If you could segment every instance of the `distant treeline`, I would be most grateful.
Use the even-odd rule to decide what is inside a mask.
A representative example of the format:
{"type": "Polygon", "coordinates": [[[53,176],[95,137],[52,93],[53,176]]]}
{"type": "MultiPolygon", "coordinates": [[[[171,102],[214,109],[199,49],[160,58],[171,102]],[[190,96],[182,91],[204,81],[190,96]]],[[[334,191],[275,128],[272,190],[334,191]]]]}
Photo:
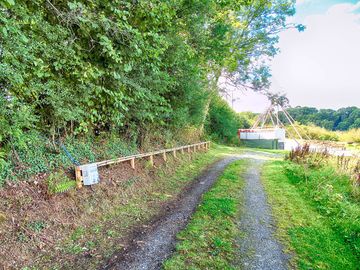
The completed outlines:
{"type": "MultiPolygon", "coordinates": [[[[311,124],[322,127],[326,129],[336,131],[336,130],[343,131],[349,130],[351,129],[360,128],[360,109],[356,107],[352,107],[342,108],[337,110],[327,109],[318,109],[311,107],[304,107],[296,106],[298,107],[288,109],[288,111],[295,120],[301,124],[306,125],[311,125],[311,124]]],[[[280,117],[285,118],[283,115],[280,117]]],[[[284,118],[283,121],[287,122],[284,118]]]]}

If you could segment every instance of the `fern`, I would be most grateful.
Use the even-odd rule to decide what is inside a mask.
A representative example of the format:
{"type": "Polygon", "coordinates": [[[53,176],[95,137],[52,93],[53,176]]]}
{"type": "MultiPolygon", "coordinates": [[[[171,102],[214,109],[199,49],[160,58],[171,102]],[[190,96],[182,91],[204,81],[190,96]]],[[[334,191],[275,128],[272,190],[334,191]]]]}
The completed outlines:
{"type": "Polygon", "coordinates": [[[76,182],[68,178],[67,176],[60,172],[58,172],[50,175],[47,181],[48,187],[48,191],[50,194],[54,194],[63,193],[68,191],[76,187],[76,182]]]}
{"type": "Polygon", "coordinates": [[[54,186],[53,192],[54,194],[67,192],[68,191],[76,187],[76,182],[71,180],[68,180],[66,179],[54,186]]]}

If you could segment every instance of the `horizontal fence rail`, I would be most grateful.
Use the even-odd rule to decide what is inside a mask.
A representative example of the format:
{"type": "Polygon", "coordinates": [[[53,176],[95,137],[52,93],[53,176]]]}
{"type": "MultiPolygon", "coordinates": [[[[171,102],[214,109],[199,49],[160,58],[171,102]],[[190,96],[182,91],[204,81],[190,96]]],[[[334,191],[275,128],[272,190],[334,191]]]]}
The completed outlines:
{"type": "Polygon", "coordinates": [[[96,179],[90,184],[96,184],[98,181],[98,175],[97,168],[108,165],[115,164],[123,162],[130,161],[131,167],[135,170],[135,159],[148,158],[152,167],[153,165],[153,157],[157,155],[162,155],[165,162],[167,159],[166,153],[171,153],[175,158],[178,150],[182,153],[186,152],[190,153],[195,152],[202,149],[208,150],[210,147],[210,141],[202,142],[194,144],[166,149],[145,153],[122,157],[114,159],[97,162],[81,165],[75,167],[75,172],[77,187],[80,188],[84,185],[84,178],[89,176],[89,170],[96,179]]]}

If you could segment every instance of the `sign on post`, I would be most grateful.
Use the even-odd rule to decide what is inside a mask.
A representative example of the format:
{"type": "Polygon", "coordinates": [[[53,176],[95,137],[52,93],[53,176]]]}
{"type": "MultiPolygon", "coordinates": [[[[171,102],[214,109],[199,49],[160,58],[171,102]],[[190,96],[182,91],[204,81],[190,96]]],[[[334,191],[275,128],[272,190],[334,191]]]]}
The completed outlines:
{"type": "Polygon", "coordinates": [[[91,185],[99,183],[99,176],[97,164],[87,164],[81,166],[83,182],[83,185],[91,185]]]}

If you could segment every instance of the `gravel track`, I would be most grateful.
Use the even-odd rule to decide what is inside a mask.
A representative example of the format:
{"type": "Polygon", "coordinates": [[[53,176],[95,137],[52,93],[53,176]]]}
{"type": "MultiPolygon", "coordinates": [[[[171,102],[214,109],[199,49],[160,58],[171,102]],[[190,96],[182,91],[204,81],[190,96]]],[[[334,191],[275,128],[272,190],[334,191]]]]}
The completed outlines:
{"type": "Polygon", "coordinates": [[[260,152],[248,152],[241,155],[235,155],[221,160],[212,165],[209,169],[205,170],[190,187],[185,190],[180,198],[171,204],[167,206],[166,211],[148,226],[137,232],[129,248],[119,254],[115,254],[105,266],[100,269],[123,270],[149,270],[160,269],[163,262],[170,256],[173,251],[175,246],[177,233],[183,229],[187,224],[192,214],[196,209],[201,199],[202,194],[210,188],[228,165],[233,161],[244,158],[249,160],[249,167],[244,176],[246,184],[244,190],[244,205],[241,216],[239,220],[239,228],[245,234],[239,241],[239,251],[238,258],[235,263],[243,269],[248,270],[278,270],[289,269],[287,268],[289,258],[282,252],[282,247],[273,236],[275,228],[271,214],[271,210],[267,203],[265,193],[260,178],[260,168],[265,159],[278,156],[272,154],[260,152]]]}
{"type": "Polygon", "coordinates": [[[185,227],[190,217],[197,207],[203,193],[209,189],[224,170],[228,164],[240,158],[233,156],[217,162],[202,174],[174,205],[170,207],[165,215],[161,217],[149,227],[143,231],[138,233],[138,236],[133,240],[133,244],[126,251],[114,256],[107,265],[101,269],[135,270],[147,269],[145,270],[160,269],[162,263],[171,253],[174,249],[176,240],[176,234],[185,227]]]}
{"type": "Polygon", "coordinates": [[[264,161],[255,157],[249,158],[249,167],[244,176],[246,182],[244,192],[244,206],[241,214],[239,226],[241,231],[245,234],[239,241],[240,248],[239,255],[239,259],[242,269],[251,270],[283,270],[288,269],[288,256],[283,253],[283,248],[279,242],[275,239],[274,234],[275,226],[271,214],[271,210],[268,204],[267,205],[266,195],[260,180],[260,173],[259,169],[264,161]]]}

